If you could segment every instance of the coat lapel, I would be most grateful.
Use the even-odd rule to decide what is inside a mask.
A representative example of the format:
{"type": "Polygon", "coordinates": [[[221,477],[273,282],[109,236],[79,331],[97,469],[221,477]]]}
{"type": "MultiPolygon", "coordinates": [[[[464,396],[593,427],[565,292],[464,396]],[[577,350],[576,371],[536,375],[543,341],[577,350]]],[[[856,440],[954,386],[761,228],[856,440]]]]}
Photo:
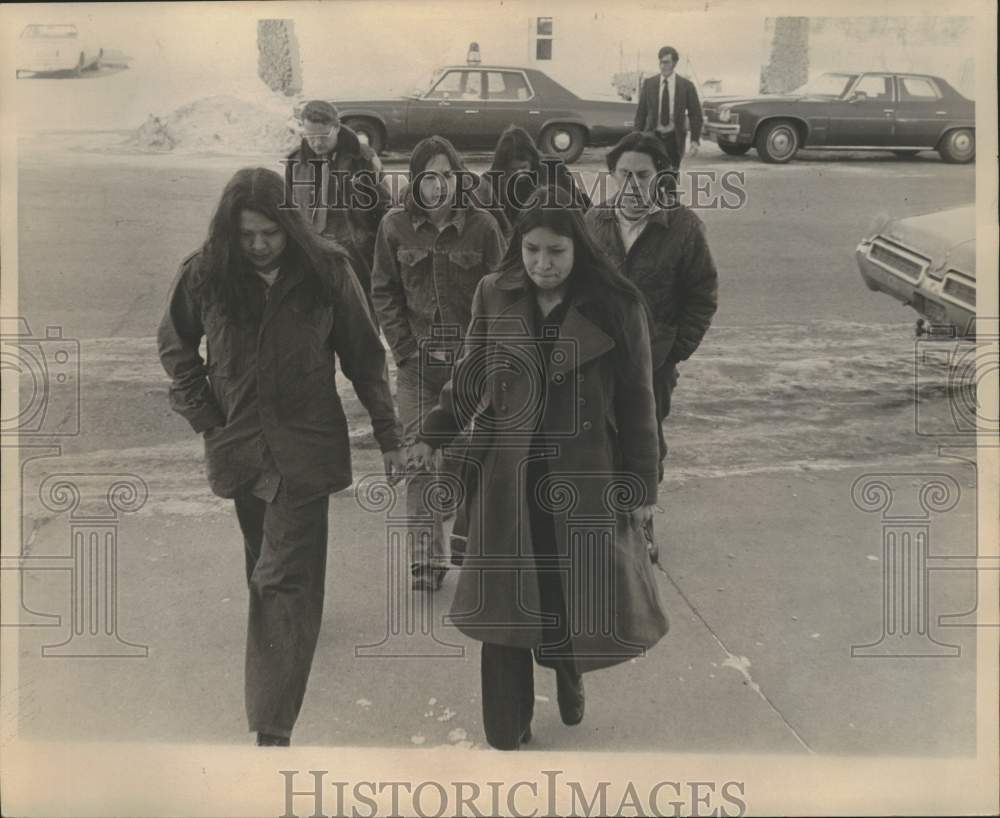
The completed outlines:
{"type": "MultiPolygon", "coordinates": [[[[535,322],[535,307],[530,289],[516,286],[516,281],[509,278],[502,282],[500,289],[510,290],[512,301],[489,321],[489,337],[504,346],[528,346],[534,365],[542,371],[543,364],[538,344],[539,332],[535,322]]],[[[569,354],[560,357],[562,361],[549,361],[550,377],[578,368],[616,347],[614,340],[579,310],[575,302],[568,309],[559,332],[559,340],[569,354]]]]}
{"type": "Polygon", "coordinates": [[[506,350],[502,357],[512,365],[514,361],[523,361],[525,351],[529,355],[532,371],[537,372],[544,372],[544,366],[536,340],[537,330],[534,317],[534,307],[531,292],[525,289],[511,292],[513,300],[496,315],[490,318],[488,337],[506,350]]]}
{"type": "Polygon", "coordinates": [[[576,351],[576,355],[569,355],[565,363],[561,366],[552,365],[553,376],[559,372],[581,367],[587,363],[615,348],[614,340],[581,312],[574,303],[568,310],[560,330],[560,340],[569,342],[576,351]]]}

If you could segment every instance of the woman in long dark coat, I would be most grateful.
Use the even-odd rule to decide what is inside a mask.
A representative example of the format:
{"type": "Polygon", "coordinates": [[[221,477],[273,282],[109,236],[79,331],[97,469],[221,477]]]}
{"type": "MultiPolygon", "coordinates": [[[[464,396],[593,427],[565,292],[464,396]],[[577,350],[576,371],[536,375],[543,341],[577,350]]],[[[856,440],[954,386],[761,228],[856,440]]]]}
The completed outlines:
{"type": "Polygon", "coordinates": [[[647,317],[639,291],[618,275],[591,242],[578,209],[552,206],[543,198],[519,217],[504,267],[479,282],[462,355],[409,456],[419,464],[430,464],[434,449],[448,443],[472,419],[474,464],[480,475],[469,499],[469,542],[450,616],[455,626],[483,644],[481,666],[484,726],[488,743],[500,749],[515,749],[530,738],[534,700],[532,652],[539,664],[556,669],[559,710],[565,724],[579,724],[585,708],[581,673],[619,663],[643,653],[666,633],[667,627],[641,528],[651,517],[657,494],[657,445],[647,317]]]}

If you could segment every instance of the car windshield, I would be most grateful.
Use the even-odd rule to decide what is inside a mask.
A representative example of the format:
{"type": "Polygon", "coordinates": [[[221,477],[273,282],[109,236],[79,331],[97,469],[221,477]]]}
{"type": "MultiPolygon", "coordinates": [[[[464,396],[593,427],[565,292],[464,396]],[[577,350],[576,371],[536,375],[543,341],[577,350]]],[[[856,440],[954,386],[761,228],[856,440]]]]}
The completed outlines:
{"type": "Polygon", "coordinates": [[[422,98],[429,93],[429,92],[441,77],[444,71],[444,68],[437,68],[432,71],[428,80],[425,84],[421,85],[415,86],[408,96],[418,98],[422,98]]]}
{"type": "Polygon", "coordinates": [[[78,35],[75,26],[69,25],[28,25],[21,37],[28,38],[63,39],[75,38],[78,35]]]}
{"type": "Polygon", "coordinates": [[[793,95],[808,96],[817,96],[840,97],[857,75],[838,73],[825,73],[814,78],[799,88],[791,92],[793,95]]]}

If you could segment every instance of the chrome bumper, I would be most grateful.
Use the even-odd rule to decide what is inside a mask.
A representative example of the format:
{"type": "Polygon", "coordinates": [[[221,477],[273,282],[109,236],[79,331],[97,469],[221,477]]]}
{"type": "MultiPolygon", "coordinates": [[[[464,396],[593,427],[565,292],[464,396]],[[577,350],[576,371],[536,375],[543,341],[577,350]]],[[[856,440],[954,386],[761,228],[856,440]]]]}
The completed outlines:
{"type": "Polygon", "coordinates": [[[721,138],[731,141],[736,139],[739,133],[739,123],[722,123],[706,121],[703,127],[706,134],[711,137],[716,139],[721,138]]]}

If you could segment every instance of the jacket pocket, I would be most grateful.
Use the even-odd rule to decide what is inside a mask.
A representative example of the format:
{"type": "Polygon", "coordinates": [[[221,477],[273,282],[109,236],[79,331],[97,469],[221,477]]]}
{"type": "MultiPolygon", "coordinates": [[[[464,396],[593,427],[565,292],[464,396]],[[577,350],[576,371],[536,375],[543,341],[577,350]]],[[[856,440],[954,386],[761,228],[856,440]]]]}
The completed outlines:
{"type": "Polygon", "coordinates": [[[413,325],[413,318],[418,317],[423,321],[431,321],[436,301],[435,288],[432,266],[431,249],[423,247],[405,247],[397,249],[397,256],[407,309],[410,314],[411,328],[416,336],[424,335],[423,327],[413,325]]]}
{"type": "Polygon", "coordinates": [[[404,270],[408,268],[411,269],[415,267],[430,254],[430,248],[408,248],[404,247],[397,250],[397,259],[404,270]]]}
{"type": "Polygon", "coordinates": [[[476,250],[453,250],[448,253],[453,280],[457,283],[463,301],[470,304],[472,296],[480,280],[485,272],[483,268],[483,252],[476,250]]]}
{"type": "Polygon", "coordinates": [[[449,258],[451,262],[462,270],[466,271],[481,267],[483,258],[483,252],[476,250],[453,250],[449,252],[449,258]]]}

